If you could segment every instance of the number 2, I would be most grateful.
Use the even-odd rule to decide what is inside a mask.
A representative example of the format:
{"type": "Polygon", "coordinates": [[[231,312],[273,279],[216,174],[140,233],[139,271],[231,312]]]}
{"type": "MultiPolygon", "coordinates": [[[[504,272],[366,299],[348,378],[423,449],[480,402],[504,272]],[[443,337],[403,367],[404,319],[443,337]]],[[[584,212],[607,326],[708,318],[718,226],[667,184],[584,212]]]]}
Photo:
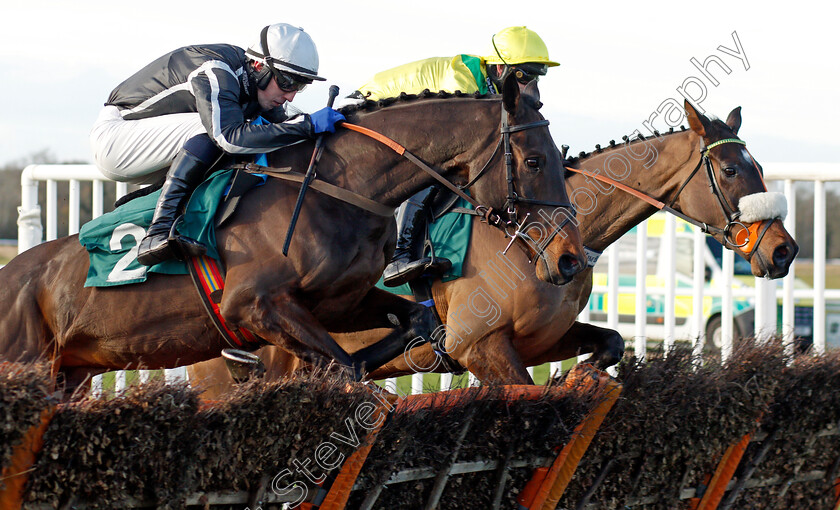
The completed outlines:
{"type": "Polygon", "coordinates": [[[125,255],[121,257],[107,277],[107,282],[121,282],[144,277],[148,268],[145,266],[129,270],[127,268],[137,257],[140,240],[145,236],[145,229],[135,224],[129,223],[118,225],[114,230],[109,243],[110,249],[115,252],[122,250],[122,240],[129,236],[134,238],[134,244],[125,255]]]}

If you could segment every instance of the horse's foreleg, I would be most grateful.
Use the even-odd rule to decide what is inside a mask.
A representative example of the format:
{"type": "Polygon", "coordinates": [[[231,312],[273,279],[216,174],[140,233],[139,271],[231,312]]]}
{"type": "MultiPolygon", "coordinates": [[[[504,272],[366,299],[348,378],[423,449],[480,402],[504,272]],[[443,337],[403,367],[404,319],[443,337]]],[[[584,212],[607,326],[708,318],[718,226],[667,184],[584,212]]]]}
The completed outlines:
{"type": "MultiPolygon", "coordinates": [[[[375,287],[373,287],[358,304],[354,311],[347,315],[342,315],[342,321],[333,323],[324,323],[330,332],[339,333],[361,331],[379,328],[392,328],[396,327],[413,328],[423,331],[427,328],[434,328],[434,318],[430,309],[422,305],[375,287]]],[[[431,335],[431,329],[427,332],[431,335]]]]}
{"type": "Polygon", "coordinates": [[[510,332],[503,330],[496,330],[479,340],[469,349],[467,367],[470,371],[484,383],[492,382],[502,384],[522,384],[533,385],[533,381],[518,353],[512,344],[510,332]]]}
{"type": "Polygon", "coordinates": [[[548,362],[565,360],[582,354],[593,353],[586,361],[602,371],[620,361],[624,353],[624,339],[617,331],[575,321],[562,337],[551,348],[536,359],[529,361],[529,365],[537,365],[548,362]]]}
{"type": "Polygon", "coordinates": [[[402,298],[377,288],[373,288],[360,303],[356,313],[352,316],[355,320],[347,320],[341,329],[330,328],[331,332],[363,331],[368,329],[388,327],[393,331],[375,343],[356,351],[352,356],[356,364],[370,373],[387,363],[405,354],[413,346],[421,345],[430,340],[437,323],[432,311],[423,305],[402,298]],[[393,314],[399,324],[394,324],[388,314],[393,314]]]}
{"type": "Polygon", "coordinates": [[[245,327],[270,343],[286,350],[308,363],[319,365],[327,364],[332,360],[349,367],[353,365],[353,360],[348,353],[341,348],[311,312],[287,292],[269,295],[265,294],[247,298],[232,296],[227,300],[222,299],[221,312],[226,321],[241,327],[245,327]]]}

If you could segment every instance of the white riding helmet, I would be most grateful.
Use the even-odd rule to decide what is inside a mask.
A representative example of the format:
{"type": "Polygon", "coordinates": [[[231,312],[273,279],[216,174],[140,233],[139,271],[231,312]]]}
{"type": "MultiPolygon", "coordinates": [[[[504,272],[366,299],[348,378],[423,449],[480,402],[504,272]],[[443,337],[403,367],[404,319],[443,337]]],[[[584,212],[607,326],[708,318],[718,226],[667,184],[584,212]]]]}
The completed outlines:
{"type": "Polygon", "coordinates": [[[319,59],[316,47],[310,36],[301,28],[284,23],[279,23],[265,27],[260,34],[260,39],[246,50],[246,56],[255,61],[265,64],[273,74],[277,71],[294,75],[309,81],[315,80],[324,81],[325,79],[317,75],[319,67],[319,59]]]}

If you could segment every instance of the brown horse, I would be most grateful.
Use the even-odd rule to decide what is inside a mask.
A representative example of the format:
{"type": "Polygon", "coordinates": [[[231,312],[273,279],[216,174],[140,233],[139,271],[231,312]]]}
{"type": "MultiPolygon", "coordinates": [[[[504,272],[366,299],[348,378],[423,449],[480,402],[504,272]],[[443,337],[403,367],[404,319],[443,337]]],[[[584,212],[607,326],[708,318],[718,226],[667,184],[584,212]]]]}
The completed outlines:
{"type": "MultiPolygon", "coordinates": [[[[400,354],[411,339],[430,332],[430,318],[426,308],[373,287],[394,249],[395,227],[392,209],[438,177],[461,184],[479,178],[471,188],[472,197],[487,208],[489,219],[499,218],[495,210],[536,216],[543,206],[569,204],[563,182],[562,159],[538,110],[540,103],[536,86],[521,92],[513,78],[504,84],[502,96],[405,99],[389,106],[347,112],[347,121],[378,132],[405,144],[405,157],[380,142],[347,129],[327,138],[317,178],[376,202],[391,212],[377,214],[311,189],[307,194],[288,258],[281,254],[277,233],[286,231],[300,186],[274,178],[248,194],[233,219],[217,232],[218,248],[228,273],[219,309],[229,323],[249,331],[309,363],[326,364],[334,360],[361,375],[363,365],[371,370],[400,354]],[[328,333],[392,327],[394,315],[402,326],[375,347],[348,354],[328,333]],[[435,169],[427,174],[405,158],[413,156],[435,169]],[[500,138],[510,150],[510,159],[499,154],[500,138]]],[[[94,373],[123,368],[169,368],[217,357],[225,344],[207,317],[189,277],[151,274],[144,284],[91,289],[83,286],[90,262],[76,235],[36,246],[0,269],[0,299],[8,308],[0,322],[0,359],[25,361],[48,358],[70,387],[94,373]]],[[[550,285],[567,283],[585,262],[578,229],[570,222],[537,248],[522,242],[529,255],[542,262],[536,265],[536,277],[550,285]]],[[[312,142],[271,153],[269,165],[305,169],[312,154],[312,142]]]]}
{"type": "MultiPolygon", "coordinates": [[[[586,306],[592,288],[591,269],[584,271],[563,287],[548,286],[526,273],[527,258],[513,250],[505,256],[499,255],[506,242],[499,233],[477,222],[473,224],[471,245],[464,266],[464,277],[450,282],[436,282],[432,289],[440,316],[447,322],[447,351],[481,380],[498,380],[510,383],[532,383],[525,367],[571,358],[578,354],[593,353],[590,361],[602,369],[617,362],[623,354],[624,342],[617,332],[575,321],[578,314],[586,306]]],[[[736,138],[741,123],[740,108],[733,109],[725,122],[700,115],[687,101],[685,107],[690,130],[659,135],[605,148],[573,162],[575,167],[609,177],[672,206],[675,212],[707,225],[716,238],[731,248],[743,229],[724,211],[722,203],[737,207],[743,197],[766,191],[759,166],[739,142],[713,143],[736,138]],[[708,154],[713,175],[706,174],[703,148],[712,146],[708,154]],[[716,184],[710,192],[710,176],[716,184]],[[730,241],[723,239],[725,229],[730,241]]],[[[587,248],[600,252],[658,209],[651,204],[588,176],[576,173],[567,177],[566,186],[577,207],[581,233],[587,248]]],[[[737,247],[736,252],[750,260],[755,276],[784,277],[799,248],[778,219],[771,217],[763,221],[750,220],[759,225],[749,252],[737,247]]],[[[445,371],[430,346],[419,346],[373,373],[371,378],[384,378],[420,371],[445,371]]],[[[219,380],[232,384],[220,360],[213,360],[189,368],[191,380],[200,381],[206,376],[215,378],[214,392],[227,389],[219,380]]],[[[372,340],[362,334],[337,336],[339,343],[352,352],[372,340]]],[[[290,355],[271,354],[289,364],[290,355]]]]}

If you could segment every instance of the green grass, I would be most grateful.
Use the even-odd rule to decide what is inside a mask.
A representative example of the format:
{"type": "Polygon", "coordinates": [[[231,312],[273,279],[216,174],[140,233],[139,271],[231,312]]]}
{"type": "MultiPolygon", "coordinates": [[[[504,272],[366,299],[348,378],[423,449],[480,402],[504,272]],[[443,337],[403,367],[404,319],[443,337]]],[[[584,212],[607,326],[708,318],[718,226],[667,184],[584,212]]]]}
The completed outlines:
{"type": "Polygon", "coordinates": [[[4,265],[8,263],[13,257],[17,255],[17,246],[0,246],[0,265],[4,265]]]}
{"type": "MultiPolygon", "coordinates": [[[[424,374],[423,385],[423,393],[438,391],[440,387],[440,374],[432,373],[424,374]]],[[[540,385],[545,384],[549,376],[550,364],[544,364],[539,366],[534,367],[534,377],[535,384],[540,385]]],[[[397,378],[397,393],[401,395],[406,395],[411,394],[411,375],[403,376],[397,378]]],[[[459,376],[453,377],[452,388],[463,388],[468,386],[468,376],[466,373],[459,376]]],[[[562,369],[564,372],[576,364],[576,359],[570,359],[562,362],[562,369]]],[[[384,388],[385,380],[377,380],[376,383],[384,388]]]]}
{"type": "MultiPolygon", "coordinates": [[[[825,288],[835,289],[840,288],[840,264],[827,264],[825,274],[825,288]]],[[[813,286],[813,263],[809,262],[800,262],[796,261],[796,271],[795,276],[808,284],[809,286],[813,286]]]]}

